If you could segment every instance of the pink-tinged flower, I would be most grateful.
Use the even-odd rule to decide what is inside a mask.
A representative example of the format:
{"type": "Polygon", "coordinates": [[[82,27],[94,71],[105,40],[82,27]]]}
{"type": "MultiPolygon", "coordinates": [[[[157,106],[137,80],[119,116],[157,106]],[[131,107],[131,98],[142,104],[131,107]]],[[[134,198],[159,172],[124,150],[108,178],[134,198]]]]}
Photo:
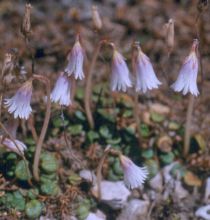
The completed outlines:
{"type": "Polygon", "coordinates": [[[7,150],[15,152],[19,154],[22,153],[20,154],[24,154],[24,152],[27,148],[25,144],[22,142],[16,139],[15,140],[15,144],[11,139],[7,138],[4,138],[2,142],[2,138],[4,137],[0,136],[1,143],[7,150]]]}
{"type": "Polygon", "coordinates": [[[197,50],[198,46],[198,41],[196,38],[193,43],[192,48],[190,54],[186,57],[184,62],[179,73],[178,77],[176,81],[171,87],[174,91],[179,92],[183,91],[182,92],[184,96],[185,95],[189,92],[193,95],[196,96],[199,94],[198,87],[197,89],[197,84],[198,64],[197,50]]]}
{"type": "Polygon", "coordinates": [[[145,181],[148,175],[148,172],[146,167],[140,167],[136,165],[127,157],[123,155],[120,156],[120,161],[123,169],[124,175],[124,182],[126,186],[130,189],[132,189],[140,187],[145,181]]]}
{"type": "Polygon", "coordinates": [[[70,90],[71,90],[70,82],[70,78],[67,76],[62,72],[57,80],[53,90],[51,94],[51,101],[53,102],[57,102],[61,105],[68,106],[71,104],[70,90]]]}
{"type": "Polygon", "coordinates": [[[132,85],[129,74],[129,70],[124,58],[114,47],[114,49],[112,62],[111,79],[111,90],[114,91],[121,91],[126,92],[127,88],[132,87],[132,85]]]}
{"type": "Polygon", "coordinates": [[[136,77],[136,83],[135,88],[138,93],[140,91],[144,93],[148,90],[154,89],[158,88],[161,83],[156,76],[152,65],[149,58],[143,53],[139,45],[138,46],[138,53],[134,61],[134,70],[136,77]]]}
{"type": "Polygon", "coordinates": [[[32,93],[32,80],[25,82],[21,88],[19,88],[15,95],[11,98],[9,99],[5,99],[5,106],[9,108],[8,109],[9,113],[13,113],[14,114],[14,118],[28,119],[30,114],[32,111],[30,104],[32,93]]]}
{"type": "Polygon", "coordinates": [[[76,80],[77,79],[79,78],[81,81],[84,77],[83,67],[84,57],[84,52],[79,41],[79,37],[77,37],[76,41],[72,49],[67,58],[68,62],[67,67],[66,66],[65,71],[69,76],[73,74],[76,80]]]}

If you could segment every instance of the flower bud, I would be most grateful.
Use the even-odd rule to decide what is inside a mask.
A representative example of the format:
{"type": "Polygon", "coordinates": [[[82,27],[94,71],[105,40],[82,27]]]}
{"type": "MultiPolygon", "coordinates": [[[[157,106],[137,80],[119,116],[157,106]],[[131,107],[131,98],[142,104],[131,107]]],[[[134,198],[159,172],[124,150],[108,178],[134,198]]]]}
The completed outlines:
{"type": "Polygon", "coordinates": [[[197,10],[200,12],[201,12],[207,9],[208,7],[208,0],[198,0],[197,6],[197,10]]]}
{"type": "Polygon", "coordinates": [[[166,42],[168,50],[169,55],[172,51],[174,47],[174,21],[173,19],[169,19],[169,20],[166,26],[167,30],[166,28],[166,42]]]}
{"type": "Polygon", "coordinates": [[[28,38],[28,37],[31,33],[31,8],[32,8],[31,4],[26,4],[25,7],[25,11],[22,23],[21,30],[21,31],[26,38],[28,38]]]}
{"type": "Polygon", "coordinates": [[[94,28],[97,30],[101,30],[102,26],[102,21],[100,16],[98,10],[97,6],[92,6],[92,17],[94,28]]]}

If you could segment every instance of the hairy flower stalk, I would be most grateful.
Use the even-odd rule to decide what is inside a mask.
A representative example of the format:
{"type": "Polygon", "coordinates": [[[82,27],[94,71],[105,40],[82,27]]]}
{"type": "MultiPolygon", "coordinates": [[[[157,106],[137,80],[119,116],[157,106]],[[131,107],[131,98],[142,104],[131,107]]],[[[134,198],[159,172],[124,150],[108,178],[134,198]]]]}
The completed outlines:
{"type": "Polygon", "coordinates": [[[62,72],[58,78],[54,87],[53,91],[51,93],[51,101],[53,102],[57,102],[60,104],[58,105],[69,106],[71,103],[71,97],[70,90],[71,92],[70,78],[67,76],[62,72]]]}
{"type": "Polygon", "coordinates": [[[33,78],[45,84],[46,88],[47,96],[47,100],[46,111],[44,120],[40,135],[37,142],[35,154],[34,158],[33,169],[33,175],[35,180],[38,181],[39,181],[39,164],[42,147],[43,143],[47,130],[50,118],[51,112],[51,107],[50,92],[51,88],[50,87],[50,81],[45,77],[41,75],[34,75],[33,78]]]}
{"type": "Polygon", "coordinates": [[[28,119],[32,111],[30,104],[32,93],[32,80],[28,80],[30,81],[25,82],[21,88],[19,88],[15,95],[11,98],[9,99],[5,99],[5,106],[8,107],[8,111],[14,115],[14,118],[28,119]]]}
{"type": "Polygon", "coordinates": [[[149,90],[153,89],[157,89],[161,83],[156,76],[152,65],[149,59],[142,51],[140,47],[138,41],[136,45],[137,46],[137,50],[138,50],[136,58],[134,60],[134,70],[136,77],[136,84],[135,86],[136,92],[141,92],[145,93],[149,90]]]}
{"type": "Polygon", "coordinates": [[[149,173],[146,167],[140,167],[136,165],[127,157],[123,155],[120,155],[120,161],[123,169],[124,175],[124,182],[126,186],[130,189],[138,188],[138,187],[142,186],[146,179],[149,173]]]}
{"type": "Polygon", "coordinates": [[[111,67],[111,90],[114,91],[121,91],[126,92],[129,87],[132,87],[131,79],[130,79],[128,66],[127,65],[125,61],[125,59],[116,49],[114,45],[115,44],[111,44],[113,48],[112,69],[111,67]]]}
{"type": "Polygon", "coordinates": [[[186,57],[184,62],[179,73],[178,77],[176,81],[171,87],[174,91],[179,92],[183,91],[182,92],[185,96],[188,92],[195,96],[198,96],[199,92],[197,86],[197,81],[198,67],[199,65],[197,53],[198,45],[198,41],[196,38],[193,42],[193,43],[190,54],[186,57]]]}
{"type": "Polygon", "coordinates": [[[67,59],[68,61],[67,68],[66,66],[65,71],[68,75],[69,76],[73,74],[75,78],[76,79],[80,79],[81,81],[84,77],[83,67],[84,57],[84,52],[83,48],[82,48],[79,40],[79,36],[77,36],[76,41],[72,49],[68,55],[67,59]]]}

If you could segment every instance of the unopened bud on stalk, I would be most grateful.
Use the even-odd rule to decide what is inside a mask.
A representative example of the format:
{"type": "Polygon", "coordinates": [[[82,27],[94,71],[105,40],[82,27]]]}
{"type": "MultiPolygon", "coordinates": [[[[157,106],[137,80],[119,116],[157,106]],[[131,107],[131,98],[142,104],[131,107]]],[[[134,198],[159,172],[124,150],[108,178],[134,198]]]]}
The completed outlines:
{"type": "Polygon", "coordinates": [[[26,38],[28,38],[28,37],[31,33],[31,8],[32,8],[31,4],[26,4],[25,7],[25,11],[22,23],[21,30],[21,31],[26,38]]]}
{"type": "Polygon", "coordinates": [[[94,28],[97,30],[101,30],[102,26],[102,21],[100,16],[98,10],[97,6],[92,6],[92,17],[94,28]]]}
{"type": "Polygon", "coordinates": [[[169,55],[172,51],[174,47],[174,21],[173,19],[169,19],[168,23],[166,25],[166,42],[168,50],[169,55]]]}
{"type": "Polygon", "coordinates": [[[208,7],[208,0],[198,0],[197,6],[197,10],[200,12],[201,12],[207,9],[208,7]]]}
{"type": "Polygon", "coordinates": [[[14,68],[14,64],[12,60],[12,54],[10,53],[6,53],[5,56],[3,66],[1,75],[1,79],[3,79],[3,78],[6,73],[10,73],[13,69],[14,68]]]}

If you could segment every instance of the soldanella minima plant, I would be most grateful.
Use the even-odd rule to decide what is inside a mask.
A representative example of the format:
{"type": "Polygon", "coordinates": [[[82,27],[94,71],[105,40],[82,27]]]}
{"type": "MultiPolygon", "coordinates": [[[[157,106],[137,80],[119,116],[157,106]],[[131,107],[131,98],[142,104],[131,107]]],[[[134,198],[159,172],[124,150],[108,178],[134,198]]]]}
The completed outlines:
{"type": "MultiPolygon", "coordinates": [[[[72,92],[73,82],[77,82],[83,80],[87,87],[87,95],[85,98],[87,118],[89,118],[94,110],[94,106],[90,104],[91,100],[92,80],[92,73],[98,58],[99,52],[103,52],[103,46],[111,46],[112,52],[112,57],[110,65],[110,92],[126,92],[131,91],[133,86],[133,94],[137,96],[135,108],[138,108],[138,96],[154,89],[158,89],[162,83],[158,78],[157,74],[153,67],[152,62],[147,55],[143,52],[139,42],[135,42],[131,48],[132,71],[130,71],[125,58],[120,50],[116,47],[114,43],[106,39],[100,39],[95,49],[87,71],[84,68],[84,63],[86,58],[85,53],[85,46],[81,44],[81,34],[76,34],[75,41],[67,57],[66,66],[60,72],[55,83],[54,87],[51,87],[51,83],[47,76],[36,74],[34,70],[34,60],[32,60],[32,68],[30,77],[26,79],[20,88],[18,88],[14,95],[8,98],[4,93],[4,106],[15,119],[28,120],[33,116],[33,110],[31,106],[31,101],[34,91],[33,84],[37,81],[44,83],[46,90],[46,113],[41,132],[37,141],[36,151],[34,157],[33,172],[35,180],[39,181],[39,174],[38,170],[41,150],[50,119],[51,103],[57,103],[60,107],[71,106],[73,100],[72,92]]],[[[171,88],[176,92],[182,92],[185,96],[188,92],[193,96],[198,96],[199,92],[197,86],[197,79],[199,62],[198,61],[198,40],[194,39],[191,51],[184,61],[179,73],[177,80],[172,84],[171,88]]],[[[124,173],[124,181],[127,187],[132,189],[137,188],[142,185],[148,176],[148,172],[146,167],[139,167],[132,162],[128,157],[121,155],[119,157],[124,173]]],[[[23,155],[26,148],[25,144],[18,140],[10,138],[6,133],[2,143],[8,149],[23,155]]],[[[31,32],[30,15],[31,6],[27,3],[21,31],[27,43],[32,36],[31,32]]],[[[171,53],[174,43],[174,21],[170,18],[167,28],[167,39],[166,43],[171,53]]],[[[102,29],[103,22],[102,22],[96,7],[93,7],[92,10],[94,26],[98,31],[102,29]]],[[[5,62],[3,67],[2,82],[9,71],[10,73],[14,68],[14,62],[6,57],[11,62],[5,62]]],[[[90,127],[94,129],[93,123],[90,127]]],[[[189,123],[188,125],[187,129],[189,130],[189,123]]],[[[189,133],[187,138],[189,138],[189,133]]]]}

